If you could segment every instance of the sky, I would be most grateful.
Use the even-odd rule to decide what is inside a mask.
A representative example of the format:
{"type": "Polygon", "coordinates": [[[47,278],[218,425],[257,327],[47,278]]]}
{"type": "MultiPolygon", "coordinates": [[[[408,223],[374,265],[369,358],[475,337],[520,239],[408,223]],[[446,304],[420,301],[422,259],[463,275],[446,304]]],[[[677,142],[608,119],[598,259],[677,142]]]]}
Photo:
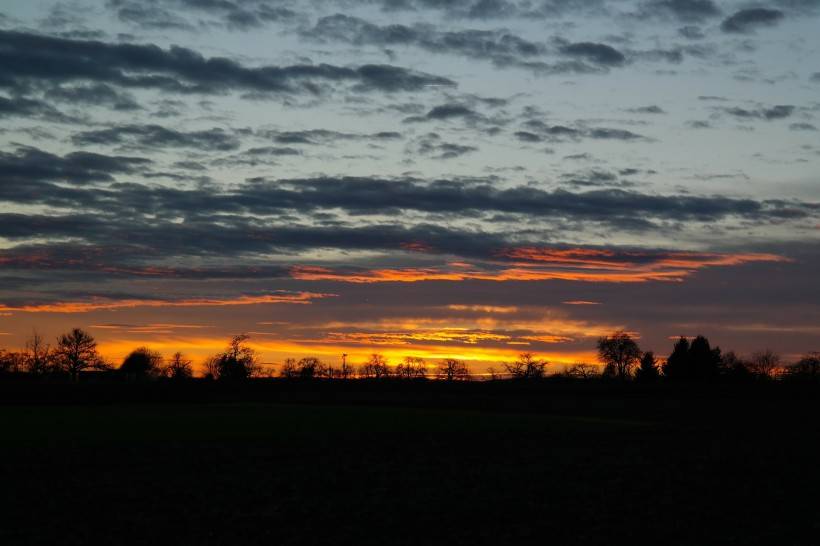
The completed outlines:
{"type": "Polygon", "coordinates": [[[746,354],[769,347],[791,360],[820,346],[820,0],[715,1],[705,0],[5,0],[0,7],[0,347],[20,348],[35,329],[50,340],[73,326],[87,329],[114,362],[139,345],[169,354],[179,350],[199,361],[223,348],[229,336],[246,332],[266,364],[289,357],[316,356],[337,365],[344,353],[356,364],[377,351],[396,363],[404,356],[465,359],[477,373],[529,351],[549,360],[551,372],[576,362],[595,362],[595,339],[621,328],[637,337],[642,348],[666,355],[677,337],[704,334],[723,348],[746,354]]]}

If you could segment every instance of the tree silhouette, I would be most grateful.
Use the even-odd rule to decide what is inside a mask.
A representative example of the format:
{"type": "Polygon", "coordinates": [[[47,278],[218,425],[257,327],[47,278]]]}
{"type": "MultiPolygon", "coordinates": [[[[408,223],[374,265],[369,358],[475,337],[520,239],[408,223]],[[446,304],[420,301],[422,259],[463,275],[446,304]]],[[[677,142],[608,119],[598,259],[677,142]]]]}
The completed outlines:
{"type": "Polygon", "coordinates": [[[681,337],[675,345],[663,368],[664,374],[668,379],[691,382],[708,382],[716,380],[719,376],[730,371],[725,366],[719,347],[711,348],[709,341],[703,335],[699,335],[690,343],[685,337],[681,337]]]}
{"type": "Polygon", "coordinates": [[[23,369],[24,365],[24,355],[17,352],[10,352],[0,349],[0,374],[4,374],[17,373],[23,369]]]}
{"type": "Polygon", "coordinates": [[[816,382],[820,381],[820,352],[810,352],[802,357],[799,361],[789,367],[788,372],[790,377],[804,380],[812,382],[816,382]]]}
{"type": "Polygon", "coordinates": [[[448,381],[462,380],[469,379],[469,370],[464,362],[456,359],[444,359],[439,367],[439,376],[448,381]]]}
{"type": "Polygon", "coordinates": [[[184,357],[181,352],[175,352],[163,370],[163,375],[174,380],[182,380],[191,378],[193,374],[192,361],[184,357]]]}
{"type": "Polygon", "coordinates": [[[25,367],[28,372],[33,375],[43,375],[53,370],[54,362],[54,355],[50,347],[36,330],[34,330],[31,337],[26,341],[25,358],[25,367]]]}
{"type": "Polygon", "coordinates": [[[707,338],[699,334],[690,344],[689,353],[689,363],[691,367],[691,379],[702,382],[711,381],[715,379],[720,373],[721,363],[721,350],[717,347],[712,349],[707,338]]]}
{"type": "Polygon", "coordinates": [[[504,366],[507,372],[515,379],[539,379],[544,377],[547,364],[545,360],[538,359],[531,353],[521,353],[516,360],[510,363],[505,363],[504,366]]]}
{"type": "Polygon", "coordinates": [[[653,352],[648,351],[641,357],[639,365],[635,373],[635,377],[636,381],[644,383],[653,383],[657,381],[659,377],[659,372],[655,357],[653,352]]]}
{"type": "Polygon", "coordinates": [[[728,378],[736,382],[748,380],[752,377],[752,373],[749,368],[747,361],[741,358],[733,351],[729,351],[721,356],[721,368],[728,378]]]}
{"type": "Polygon", "coordinates": [[[309,379],[322,376],[325,372],[325,367],[320,359],[313,357],[304,357],[298,361],[297,368],[299,377],[305,379],[309,379]]]}
{"type": "Polygon", "coordinates": [[[636,342],[625,331],[616,331],[612,335],[599,338],[597,345],[599,358],[605,365],[605,375],[615,375],[622,380],[626,379],[630,376],[631,370],[641,356],[641,352],[636,342]]]}
{"type": "Polygon", "coordinates": [[[663,365],[662,369],[664,376],[670,379],[684,379],[687,377],[689,368],[689,351],[690,345],[688,339],[682,336],[675,344],[672,352],[663,365]]]}
{"type": "Polygon", "coordinates": [[[132,379],[137,379],[156,378],[162,375],[163,371],[163,358],[161,354],[145,347],[141,347],[132,351],[124,360],[119,369],[120,372],[132,379]]]}
{"type": "Polygon", "coordinates": [[[418,357],[414,357],[408,356],[403,359],[402,363],[396,367],[396,375],[401,378],[408,379],[418,379],[426,377],[426,370],[425,359],[418,357]]]}
{"type": "Polygon", "coordinates": [[[380,379],[389,377],[390,373],[387,361],[384,356],[378,353],[372,353],[367,362],[361,366],[359,373],[361,377],[368,378],[380,379]]]}
{"type": "Polygon", "coordinates": [[[567,368],[564,372],[564,376],[575,379],[590,379],[601,375],[597,366],[581,362],[582,363],[576,363],[567,368]]]}
{"type": "Polygon", "coordinates": [[[77,380],[80,372],[89,369],[105,367],[103,360],[97,351],[97,343],[91,335],[79,328],[74,328],[70,332],[59,336],[55,353],[58,364],[62,370],[69,374],[73,381],[77,380]]]}
{"type": "Polygon", "coordinates": [[[216,379],[234,381],[238,381],[247,379],[259,373],[258,357],[256,352],[246,344],[249,336],[243,334],[235,336],[230,341],[226,351],[212,358],[208,364],[209,371],[216,379]]]}
{"type": "Polygon", "coordinates": [[[331,377],[332,370],[324,365],[318,358],[312,357],[305,357],[297,361],[291,358],[285,360],[280,371],[280,376],[286,378],[312,379],[318,377],[331,377]]]}
{"type": "Polygon", "coordinates": [[[770,349],[754,352],[747,365],[750,371],[757,377],[767,379],[772,378],[780,366],[780,357],[770,349]]]}

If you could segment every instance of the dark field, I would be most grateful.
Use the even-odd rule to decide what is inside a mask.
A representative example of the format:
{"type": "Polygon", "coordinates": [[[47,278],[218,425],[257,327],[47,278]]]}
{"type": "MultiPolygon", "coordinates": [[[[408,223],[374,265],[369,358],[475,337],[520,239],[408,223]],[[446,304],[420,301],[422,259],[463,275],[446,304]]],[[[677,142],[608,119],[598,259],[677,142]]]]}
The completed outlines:
{"type": "Polygon", "coordinates": [[[581,399],[564,393],[565,402],[526,411],[493,409],[473,410],[351,405],[245,403],[0,405],[2,521],[0,544],[319,544],[630,544],[820,544],[819,405],[811,399],[729,399],[718,397],[638,398],[625,403],[616,396],[581,399]]]}

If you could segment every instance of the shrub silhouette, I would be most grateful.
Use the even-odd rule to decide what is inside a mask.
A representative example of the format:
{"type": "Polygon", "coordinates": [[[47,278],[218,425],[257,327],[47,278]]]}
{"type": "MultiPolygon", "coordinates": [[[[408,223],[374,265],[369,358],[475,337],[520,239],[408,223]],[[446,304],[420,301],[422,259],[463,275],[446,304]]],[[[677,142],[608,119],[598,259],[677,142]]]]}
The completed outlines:
{"type": "Polygon", "coordinates": [[[143,379],[160,377],[163,373],[163,359],[162,355],[145,347],[141,347],[132,351],[124,360],[119,368],[119,372],[123,373],[130,379],[143,379]]]}

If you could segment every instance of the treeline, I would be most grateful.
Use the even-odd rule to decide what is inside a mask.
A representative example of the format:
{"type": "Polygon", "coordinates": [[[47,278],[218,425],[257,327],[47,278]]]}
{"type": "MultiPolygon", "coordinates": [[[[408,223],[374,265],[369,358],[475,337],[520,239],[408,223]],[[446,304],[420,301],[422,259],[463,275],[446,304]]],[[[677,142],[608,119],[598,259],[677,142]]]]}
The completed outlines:
{"type": "MultiPolygon", "coordinates": [[[[549,362],[530,353],[522,353],[515,360],[501,364],[501,369],[489,368],[486,373],[472,375],[465,361],[445,358],[431,367],[423,358],[408,356],[393,366],[382,354],[374,353],[361,365],[348,364],[345,355],[340,366],[330,365],[315,357],[288,359],[278,367],[263,366],[257,353],[248,343],[248,335],[233,336],[224,351],[206,359],[201,378],[218,381],[240,381],[264,377],[280,377],[286,379],[387,379],[465,381],[481,379],[531,381],[554,377],[577,380],[598,380],[647,383],[665,382],[702,383],[784,380],[820,383],[820,352],[810,352],[794,363],[783,363],[777,354],[769,350],[757,352],[746,358],[711,346],[707,338],[699,336],[690,341],[683,337],[675,343],[668,357],[658,359],[652,351],[642,351],[635,339],[626,332],[618,331],[597,341],[599,364],[577,363],[553,374],[548,373],[549,362]]],[[[194,377],[193,362],[179,351],[168,358],[146,347],[136,348],[119,364],[106,360],[98,351],[96,340],[86,331],[76,328],[57,337],[53,346],[35,331],[21,352],[0,350],[0,376],[23,375],[78,381],[80,376],[94,373],[131,380],[188,380],[194,377]]]]}

